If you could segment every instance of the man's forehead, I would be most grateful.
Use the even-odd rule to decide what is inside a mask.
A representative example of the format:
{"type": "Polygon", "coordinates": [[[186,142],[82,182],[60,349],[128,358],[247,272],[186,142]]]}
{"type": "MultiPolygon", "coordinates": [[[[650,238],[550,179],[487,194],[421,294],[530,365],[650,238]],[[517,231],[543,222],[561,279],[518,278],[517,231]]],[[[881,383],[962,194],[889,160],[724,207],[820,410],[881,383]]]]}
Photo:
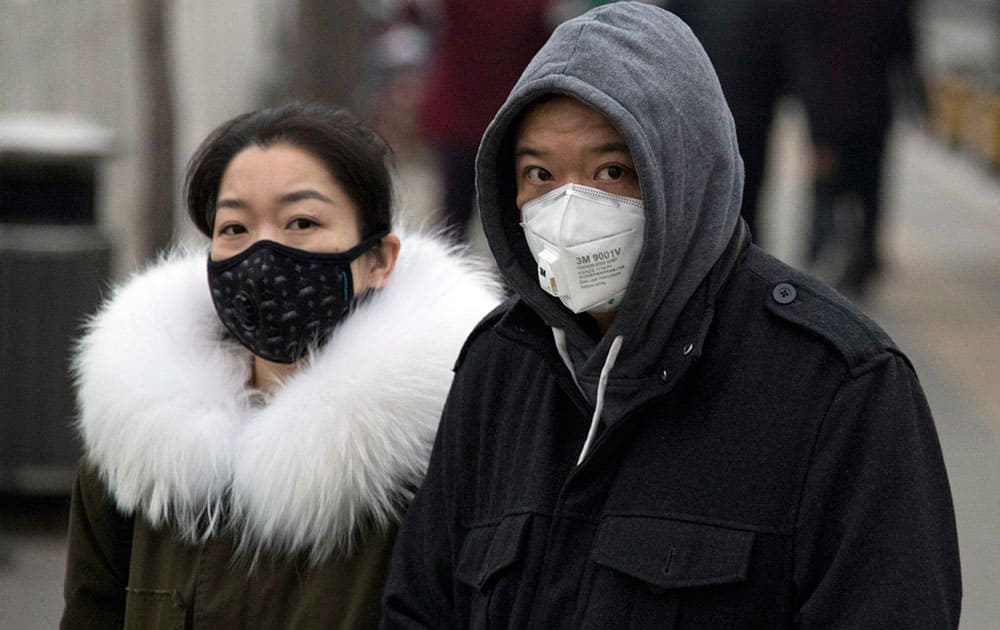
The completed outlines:
{"type": "Polygon", "coordinates": [[[570,96],[560,95],[547,96],[526,106],[515,132],[515,144],[517,149],[530,148],[525,146],[548,136],[587,134],[600,146],[608,150],[621,150],[628,151],[628,147],[620,133],[603,113],[587,104],[570,96]]]}

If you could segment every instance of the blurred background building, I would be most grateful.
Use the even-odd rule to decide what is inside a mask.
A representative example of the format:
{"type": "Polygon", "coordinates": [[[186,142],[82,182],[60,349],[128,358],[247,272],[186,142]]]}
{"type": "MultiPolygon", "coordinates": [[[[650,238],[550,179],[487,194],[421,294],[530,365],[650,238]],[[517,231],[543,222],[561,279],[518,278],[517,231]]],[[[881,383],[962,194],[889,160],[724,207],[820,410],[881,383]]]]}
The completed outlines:
{"type": "MultiPolygon", "coordinates": [[[[353,108],[377,126],[395,148],[399,213],[406,222],[426,225],[443,219],[447,192],[435,139],[425,136],[421,106],[447,30],[483,26],[449,22],[439,0],[0,0],[0,629],[53,628],[60,612],[67,494],[78,454],[70,426],[74,414],[67,358],[80,324],[111,284],[147,262],[171,242],[197,240],[180,206],[180,181],[187,158],[210,129],[237,113],[294,98],[319,99],[353,108]]],[[[924,0],[914,4],[915,55],[926,89],[926,111],[893,120],[886,145],[883,183],[885,267],[867,292],[855,297],[913,358],[936,416],[956,501],[966,594],[962,628],[997,628],[1000,614],[1000,426],[1000,206],[1000,0],[924,0]]],[[[768,85],[769,99],[756,207],[758,241],[791,264],[805,265],[811,218],[812,150],[806,113],[794,89],[768,85]]],[[[547,29],[596,2],[551,0],[540,18],[547,29]]],[[[466,233],[474,252],[488,256],[473,215],[466,233]]],[[[468,79],[487,74],[491,67],[469,52],[468,79]]],[[[752,3],[723,1],[686,3],[710,6],[722,11],[752,3]]],[[[769,11],[796,3],[791,0],[767,0],[769,11]]]]}

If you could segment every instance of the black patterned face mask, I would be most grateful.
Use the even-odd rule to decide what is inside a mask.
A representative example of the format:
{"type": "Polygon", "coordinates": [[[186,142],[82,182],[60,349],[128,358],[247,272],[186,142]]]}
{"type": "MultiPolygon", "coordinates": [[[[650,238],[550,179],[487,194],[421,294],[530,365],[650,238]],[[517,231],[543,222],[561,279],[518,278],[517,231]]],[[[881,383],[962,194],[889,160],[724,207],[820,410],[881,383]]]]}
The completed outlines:
{"type": "Polygon", "coordinates": [[[313,253],[266,240],[255,243],[239,254],[220,261],[208,260],[208,281],[216,311],[225,326],[240,342],[257,356],[280,363],[291,363],[303,357],[309,348],[320,346],[350,310],[354,301],[354,286],[350,263],[374,246],[387,232],[381,232],[365,240],[357,246],[345,252],[332,254],[313,253]]]}

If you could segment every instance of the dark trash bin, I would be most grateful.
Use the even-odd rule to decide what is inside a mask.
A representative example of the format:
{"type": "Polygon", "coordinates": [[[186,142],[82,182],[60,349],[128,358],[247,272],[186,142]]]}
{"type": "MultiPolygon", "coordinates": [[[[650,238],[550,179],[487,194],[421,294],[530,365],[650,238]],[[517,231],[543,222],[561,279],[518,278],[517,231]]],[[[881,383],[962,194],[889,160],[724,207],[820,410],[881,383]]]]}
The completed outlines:
{"type": "Polygon", "coordinates": [[[69,492],[80,452],[72,426],[75,404],[68,361],[86,316],[94,312],[110,276],[111,244],[98,227],[99,164],[112,150],[112,133],[86,120],[64,115],[0,114],[0,493],[60,494],[69,492]]]}

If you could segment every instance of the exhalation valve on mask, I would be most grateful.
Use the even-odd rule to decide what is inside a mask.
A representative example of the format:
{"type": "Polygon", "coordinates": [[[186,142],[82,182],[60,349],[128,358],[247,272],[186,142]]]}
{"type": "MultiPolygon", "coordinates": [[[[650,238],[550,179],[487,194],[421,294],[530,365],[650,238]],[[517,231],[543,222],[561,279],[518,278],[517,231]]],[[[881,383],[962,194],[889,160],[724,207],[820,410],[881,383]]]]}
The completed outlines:
{"type": "Polygon", "coordinates": [[[555,297],[560,297],[558,286],[559,278],[564,276],[561,270],[557,270],[560,263],[559,255],[554,250],[546,249],[538,254],[537,261],[539,277],[539,281],[542,288],[555,297]]]}
{"type": "Polygon", "coordinates": [[[575,184],[567,184],[525,204],[522,209],[523,220],[522,225],[528,245],[537,266],[540,287],[575,313],[588,312],[604,312],[617,310],[630,280],[641,249],[645,219],[642,201],[575,184]]]}

